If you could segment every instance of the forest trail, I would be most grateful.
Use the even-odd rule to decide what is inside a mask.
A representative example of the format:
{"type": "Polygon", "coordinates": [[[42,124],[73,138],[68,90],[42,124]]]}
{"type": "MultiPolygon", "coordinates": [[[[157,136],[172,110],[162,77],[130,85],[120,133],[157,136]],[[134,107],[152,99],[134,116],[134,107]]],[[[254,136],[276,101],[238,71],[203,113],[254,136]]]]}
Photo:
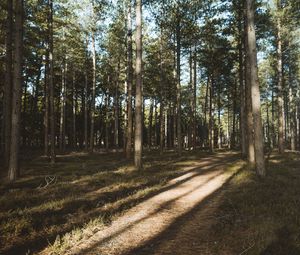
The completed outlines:
{"type": "Polygon", "coordinates": [[[112,224],[106,227],[89,238],[76,245],[73,249],[69,250],[68,254],[107,254],[112,255],[123,254],[199,254],[200,250],[204,255],[205,253],[201,237],[205,238],[205,232],[209,227],[214,219],[214,209],[217,205],[222,193],[221,187],[234,175],[234,171],[224,171],[228,166],[233,163],[237,156],[235,153],[220,153],[215,155],[195,160],[192,166],[184,167],[184,174],[170,181],[160,193],[134,207],[112,222],[112,224]]]}

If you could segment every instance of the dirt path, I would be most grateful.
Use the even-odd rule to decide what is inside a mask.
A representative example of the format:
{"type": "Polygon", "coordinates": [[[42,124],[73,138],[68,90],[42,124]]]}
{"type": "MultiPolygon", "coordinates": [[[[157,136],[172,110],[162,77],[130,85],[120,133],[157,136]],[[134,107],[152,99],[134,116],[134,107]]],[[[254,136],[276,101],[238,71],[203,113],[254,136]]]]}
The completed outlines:
{"type": "Polygon", "coordinates": [[[68,254],[107,254],[111,255],[124,254],[201,254],[206,254],[201,241],[201,236],[205,235],[205,230],[210,226],[210,222],[213,218],[214,209],[217,204],[220,197],[220,188],[229,180],[233,173],[225,172],[224,169],[232,162],[236,155],[223,153],[195,161],[190,167],[184,169],[186,172],[181,176],[170,181],[160,193],[131,209],[122,216],[113,221],[111,225],[96,233],[91,237],[70,250],[68,254]]]}

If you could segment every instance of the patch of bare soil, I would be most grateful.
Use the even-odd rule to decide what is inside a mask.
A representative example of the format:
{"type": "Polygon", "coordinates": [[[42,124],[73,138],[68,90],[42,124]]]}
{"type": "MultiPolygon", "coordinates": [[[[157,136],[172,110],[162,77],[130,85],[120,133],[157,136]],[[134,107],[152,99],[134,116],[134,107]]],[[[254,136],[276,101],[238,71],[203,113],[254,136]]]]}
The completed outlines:
{"type": "Polygon", "coordinates": [[[129,210],[123,215],[112,222],[112,224],[97,232],[91,237],[79,243],[67,253],[70,254],[107,254],[111,255],[124,254],[210,254],[206,246],[205,235],[211,224],[215,220],[214,211],[217,206],[222,195],[221,187],[233,177],[234,172],[230,171],[225,171],[229,164],[233,162],[233,154],[226,153],[222,153],[197,161],[190,167],[186,168],[186,173],[179,177],[170,181],[162,191],[158,194],[129,210]]]}

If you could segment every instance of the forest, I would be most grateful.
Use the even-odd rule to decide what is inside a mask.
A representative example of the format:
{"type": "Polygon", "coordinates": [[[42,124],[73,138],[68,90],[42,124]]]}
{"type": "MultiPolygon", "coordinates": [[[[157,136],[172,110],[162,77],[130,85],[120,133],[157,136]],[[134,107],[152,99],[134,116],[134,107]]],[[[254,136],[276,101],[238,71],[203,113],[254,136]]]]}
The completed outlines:
{"type": "Polygon", "coordinates": [[[68,254],[137,255],[141,254],[216,255],[240,254],[267,255],[300,255],[300,0],[0,0],[0,254],[68,254]]]}

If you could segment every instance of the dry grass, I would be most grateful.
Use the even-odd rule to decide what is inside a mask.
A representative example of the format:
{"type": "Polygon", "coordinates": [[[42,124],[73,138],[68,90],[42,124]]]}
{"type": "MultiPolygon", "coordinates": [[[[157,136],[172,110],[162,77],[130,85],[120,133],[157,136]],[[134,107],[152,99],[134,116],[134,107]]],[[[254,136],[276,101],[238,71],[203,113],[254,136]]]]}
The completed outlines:
{"type": "Polygon", "coordinates": [[[268,176],[264,179],[259,179],[252,170],[246,169],[238,174],[229,184],[223,201],[217,211],[216,217],[218,220],[211,229],[210,233],[207,237],[206,247],[209,247],[209,254],[224,254],[283,255],[300,255],[300,158],[299,154],[291,153],[286,153],[283,157],[276,154],[272,154],[268,162],[268,176]]]}
{"type": "Polygon", "coordinates": [[[23,160],[22,169],[22,178],[12,185],[4,183],[0,188],[0,254],[20,254],[37,252],[50,244],[48,252],[59,253],[84,237],[91,235],[102,226],[108,223],[115,217],[158,191],[169,179],[179,175],[182,171],[183,166],[191,164],[193,159],[197,158],[204,153],[192,154],[186,153],[181,159],[180,164],[176,164],[179,160],[174,152],[168,152],[162,157],[156,152],[150,152],[145,158],[144,171],[135,171],[130,161],[125,160],[121,153],[107,154],[96,154],[90,155],[82,153],[75,153],[58,157],[58,162],[52,167],[45,158],[39,157],[23,160]],[[47,186],[46,177],[55,176],[55,180],[47,186]]]}

